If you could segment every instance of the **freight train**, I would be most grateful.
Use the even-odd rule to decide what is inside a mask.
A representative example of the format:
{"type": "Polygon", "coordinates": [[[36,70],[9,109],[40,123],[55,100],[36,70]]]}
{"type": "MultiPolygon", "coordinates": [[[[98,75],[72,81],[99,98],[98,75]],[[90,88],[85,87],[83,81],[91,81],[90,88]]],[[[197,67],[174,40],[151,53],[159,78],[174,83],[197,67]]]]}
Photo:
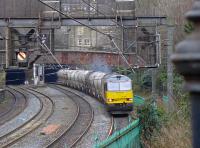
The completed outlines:
{"type": "Polygon", "coordinates": [[[132,83],[131,79],[126,76],[114,73],[108,74],[109,73],[91,71],[79,70],[74,70],[62,69],[57,72],[58,77],[58,81],[67,86],[84,92],[98,99],[103,103],[106,105],[108,111],[112,114],[124,114],[128,113],[133,110],[133,96],[132,83]]]}

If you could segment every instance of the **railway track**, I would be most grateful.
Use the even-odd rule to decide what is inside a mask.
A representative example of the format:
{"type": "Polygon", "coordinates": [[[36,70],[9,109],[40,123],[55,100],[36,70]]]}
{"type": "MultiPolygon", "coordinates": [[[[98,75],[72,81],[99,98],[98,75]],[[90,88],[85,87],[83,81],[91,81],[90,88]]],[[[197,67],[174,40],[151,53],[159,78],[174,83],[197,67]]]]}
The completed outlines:
{"type": "Polygon", "coordinates": [[[111,124],[108,134],[107,138],[113,134],[114,128],[114,117],[112,115],[111,120],[111,124]]]}
{"type": "MultiPolygon", "coordinates": [[[[71,121],[67,124],[60,127],[59,131],[55,132],[48,141],[48,139],[47,139],[41,143],[43,143],[43,144],[39,146],[46,148],[52,147],[55,148],[75,147],[82,138],[88,131],[89,130],[94,118],[94,113],[92,108],[88,102],[78,93],[71,91],[67,88],[60,86],[54,86],[56,85],[50,87],[58,91],[62,94],[63,94],[72,100],[77,107],[75,115],[73,116],[73,120],[71,121]]],[[[10,89],[16,89],[14,90],[22,93],[26,96],[28,94],[34,96],[40,100],[40,108],[36,115],[30,119],[26,121],[26,122],[10,132],[9,132],[2,136],[0,136],[0,146],[1,148],[8,147],[16,147],[20,146],[22,141],[29,141],[26,139],[30,139],[31,135],[35,135],[35,133],[39,133],[44,126],[48,121],[49,119],[53,118],[54,106],[55,105],[53,101],[48,95],[45,95],[45,92],[41,92],[39,90],[30,88],[20,87],[10,87],[10,89]]],[[[26,147],[24,142],[25,145],[22,145],[26,147]]]]}
{"type": "Polygon", "coordinates": [[[128,127],[129,121],[129,116],[127,115],[118,115],[116,116],[117,115],[113,116],[112,115],[111,122],[110,130],[109,130],[107,138],[113,134],[113,133],[118,131],[126,127],[127,125],[128,127]]]}
{"type": "Polygon", "coordinates": [[[27,98],[24,94],[19,91],[16,90],[9,87],[8,86],[6,90],[8,94],[9,92],[9,96],[11,100],[11,101],[6,109],[4,109],[5,111],[0,114],[0,125],[2,125],[16,116],[22,112],[25,108],[27,104],[27,98]]]}
{"type": "Polygon", "coordinates": [[[127,115],[117,115],[119,116],[114,116],[114,131],[118,131],[122,129],[127,126],[128,126],[129,122],[129,116],[127,115]]]}
{"type": "Polygon", "coordinates": [[[17,91],[23,92],[23,93],[27,92],[33,95],[39,99],[41,103],[40,103],[41,105],[39,111],[31,118],[23,124],[12,131],[0,137],[0,147],[5,148],[3,147],[8,147],[19,141],[20,141],[21,137],[22,138],[36,129],[51,116],[53,109],[53,103],[51,99],[46,96],[37,93],[32,90],[26,90],[23,88],[17,88],[16,87],[11,89],[15,89],[17,91]]]}
{"type": "Polygon", "coordinates": [[[65,87],[59,86],[53,86],[51,85],[50,87],[54,88],[68,96],[73,99],[73,100],[77,105],[79,109],[78,110],[75,118],[73,122],[69,127],[64,130],[62,134],[58,138],[47,145],[46,147],[60,148],[69,147],[67,148],[75,147],[76,145],[88,131],[93,121],[94,117],[94,113],[92,108],[88,102],[79,94],[71,91],[65,87]]]}

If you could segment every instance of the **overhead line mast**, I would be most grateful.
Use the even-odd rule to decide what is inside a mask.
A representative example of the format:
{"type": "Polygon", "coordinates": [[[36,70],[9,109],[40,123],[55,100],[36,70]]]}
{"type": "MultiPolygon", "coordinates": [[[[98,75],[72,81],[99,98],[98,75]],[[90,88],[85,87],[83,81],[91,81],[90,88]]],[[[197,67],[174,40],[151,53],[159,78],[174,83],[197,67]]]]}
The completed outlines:
{"type": "Polygon", "coordinates": [[[124,39],[118,38],[113,36],[109,34],[107,34],[103,32],[102,32],[99,30],[83,23],[79,21],[71,16],[66,14],[59,10],[58,10],[55,8],[51,6],[40,0],[37,0],[46,6],[59,13],[66,17],[67,17],[80,24],[90,29],[106,36],[110,39],[110,41],[114,43],[114,45],[119,52],[119,54],[122,58],[128,65],[131,69],[133,73],[135,73],[132,67],[128,61],[125,56],[123,56],[123,53],[118,46],[117,47],[115,42],[113,42],[113,39],[116,39],[121,41],[125,41],[124,39]],[[121,52],[122,54],[120,54],[121,52]]]}

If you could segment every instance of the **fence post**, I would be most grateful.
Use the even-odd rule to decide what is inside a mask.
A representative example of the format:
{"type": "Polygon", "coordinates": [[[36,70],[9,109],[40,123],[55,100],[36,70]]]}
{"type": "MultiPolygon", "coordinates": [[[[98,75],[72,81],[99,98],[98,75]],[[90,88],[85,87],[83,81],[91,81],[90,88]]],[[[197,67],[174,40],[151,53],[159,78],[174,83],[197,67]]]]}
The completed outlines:
{"type": "Polygon", "coordinates": [[[184,76],[186,83],[185,87],[188,92],[189,90],[192,107],[192,119],[193,139],[193,148],[200,148],[200,139],[199,141],[200,133],[200,0],[195,0],[192,10],[187,13],[186,12],[186,17],[189,21],[193,22],[195,30],[187,39],[177,45],[177,49],[175,53],[171,57],[173,62],[175,65],[177,70],[180,74],[184,76]]]}

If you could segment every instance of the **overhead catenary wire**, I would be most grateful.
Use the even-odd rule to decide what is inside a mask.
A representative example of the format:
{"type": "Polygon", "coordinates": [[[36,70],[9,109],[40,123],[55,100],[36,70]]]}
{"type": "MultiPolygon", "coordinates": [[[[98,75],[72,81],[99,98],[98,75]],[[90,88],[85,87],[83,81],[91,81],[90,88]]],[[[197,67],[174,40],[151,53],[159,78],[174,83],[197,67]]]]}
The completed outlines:
{"type": "Polygon", "coordinates": [[[47,57],[47,58],[50,63],[50,67],[53,67],[55,70],[56,67],[54,63],[51,63],[51,59],[50,59],[48,54],[46,53],[45,52],[45,57],[47,57]]]}
{"type": "MultiPolygon", "coordinates": [[[[107,37],[111,37],[111,38],[115,39],[116,37],[114,37],[106,33],[103,34],[106,35],[107,37]]],[[[121,55],[122,56],[124,57],[123,52],[120,52],[121,55]]],[[[46,46],[46,47],[44,46],[45,49],[46,49],[46,47],[47,47],[47,50],[48,50],[48,47],[46,46]]],[[[57,63],[59,63],[59,61],[58,60],[56,60],[57,63]]],[[[124,41],[123,39],[120,39],[121,40],[124,41]]],[[[119,47],[117,49],[119,49],[121,51],[119,47]]],[[[90,29],[94,27],[91,27],[90,29]]],[[[51,54],[53,54],[50,52],[51,54]]],[[[101,31],[100,32],[102,33],[101,31]]],[[[126,56],[125,59],[126,59],[126,56]]],[[[113,40],[113,41],[115,41],[113,40]]],[[[40,0],[39,0],[40,1],[40,0]]],[[[88,27],[88,26],[87,27],[88,27]]],[[[90,27],[90,26],[89,26],[90,27]]],[[[94,28],[95,29],[95,28],[94,28]]],[[[95,30],[96,31],[96,30],[95,30]]],[[[49,50],[50,51],[50,50],[49,50]]],[[[126,60],[127,61],[127,60],[126,60]]],[[[59,65],[60,65],[60,64],[59,65]]]]}
{"type": "Polygon", "coordinates": [[[58,60],[53,54],[46,44],[43,42],[42,41],[42,40],[38,32],[36,32],[37,36],[38,40],[39,38],[39,43],[41,47],[45,48],[51,55],[58,65],[62,68],[63,68],[59,61],[58,60]]]}
{"type": "MultiPolygon", "coordinates": [[[[117,39],[121,41],[125,41],[125,40],[120,38],[114,37],[109,34],[103,33],[105,32],[102,32],[99,30],[83,23],[79,21],[71,16],[66,14],[59,10],[58,10],[55,8],[49,5],[44,2],[41,1],[41,0],[37,0],[46,6],[63,15],[70,18],[71,19],[76,22],[88,28],[104,35],[108,37],[113,43],[119,52],[119,54],[122,58],[127,64],[131,69],[134,74],[135,72],[126,58],[123,54],[121,50],[117,45],[113,39],[117,39]]],[[[47,45],[46,47],[48,48],[47,45]]]]}
{"type": "Polygon", "coordinates": [[[116,39],[120,41],[126,41],[120,38],[116,37],[115,37],[109,34],[103,32],[95,28],[81,22],[75,18],[68,14],[61,12],[63,11],[58,10],[55,8],[51,6],[40,0],[38,0],[39,2],[55,11],[68,18],[69,18],[74,21],[80,24],[81,25],[86,27],[103,35],[107,36],[108,38],[112,38],[116,39]]]}
{"type": "Polygon", "coordinates": [[[62,68],[64,68],[62,66],[56,57],[55,57],[47,46],[47,45],[43,43],[39,43],[42,47],[49,51],[49,52],[58,65],[62,68]]]}
{"type": "MultiPolygon", "coordinates": [[[[89,6],[90,7],[97,11],[97,13],[105,16],[106,17],[108,16],[104,13],[100,11],[90,4],[84,0],[80,0],[89,6]]],[[[109,19],[117,25],[121,27],[121,28],[125,28],[122,22],[122,16],[120,15],[121,24],[120,24],[117,22],[111,19],[109,19]]],[[[132,44],[126,49],[125,50],[125,51],[129,49],[130,47],[134,45],[136,41],[132,42],[134,43],[130,43],[132,44]]],[[[157,41],[152,41],[150,42],[136,42],[139,43],[153,43],[157,41]]],[[[144,35],[147,36],[155,36],[156,38],[157,34],[150,34],[148,35],[144,35]]],[[[119,7],[118,4],[117,7],[119,7]]],[[[122,39],[121,39],[121,40],[125,41],[122,39]]]]}
{"type": "MultiPolygon", "coordinates": [[[[105,34],[108,36],[109,36],[109,34],[105,34]]],[[[122,55],[123,57],[123,52],[122,55]]],[[[114,37],[113,36],[113,38],[114,38],[114,37]]],[[[130,47],[129,46],[129,48],[130,48],[130,47]]],[[[127,61],[127,60],[126,59],[126,61],[127,61]]]]}
{"type": "Polygon", "coordinates": [[[122,28],[126,28],[124,26],[120,24],[116,21],[112,20],[114,19],[108,18],[108,16],[107,15],[99,10],[95,7],[90,4],[84,0],[80,0],[83,2],[91,8],[95,10],[97,13],[102,15],[106,18],[107,18],[117,25],[118,26],[122,28]]]}
{"type": "Polygon", "coordinates": [[[135,72],[130,64],[126,58],[123,54],[122,52],[113,39],[112,38],[110,39],[111,41],[117,49],[119,52],[119,53],[123,59],[132,71],[134,74],[135,72]]]}

